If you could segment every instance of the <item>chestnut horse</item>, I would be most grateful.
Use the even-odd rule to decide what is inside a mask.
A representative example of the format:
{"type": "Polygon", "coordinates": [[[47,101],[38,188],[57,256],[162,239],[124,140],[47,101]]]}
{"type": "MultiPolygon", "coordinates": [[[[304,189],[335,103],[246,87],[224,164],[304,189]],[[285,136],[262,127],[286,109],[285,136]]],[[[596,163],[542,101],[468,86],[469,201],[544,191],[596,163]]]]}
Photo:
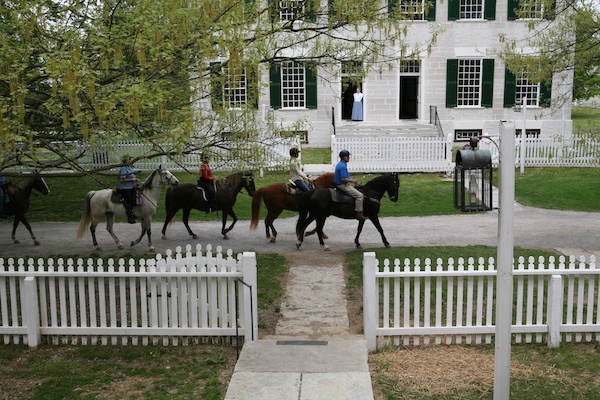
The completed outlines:
{"type": "MultiPolygon", "coordinates": [[[[256,190],[252,200],[252,215],[250,229],[254,230],[257,228],[261,204],[263,200],[267,210],[267,215],[264,221],[266,230],[266,237],[272,243],[276,242],[277,233],[272,222],[280,215],[283,210],[298,211],[298,203],[301,194],[292,194],[287,189],[287,184],[279,183],[275,183],[270,185],[256,190]]],[[[330,172],[321,175],[313,180],[316,189],[334,188],[335,186],[333,181],[334,173],[330,172]]]]}

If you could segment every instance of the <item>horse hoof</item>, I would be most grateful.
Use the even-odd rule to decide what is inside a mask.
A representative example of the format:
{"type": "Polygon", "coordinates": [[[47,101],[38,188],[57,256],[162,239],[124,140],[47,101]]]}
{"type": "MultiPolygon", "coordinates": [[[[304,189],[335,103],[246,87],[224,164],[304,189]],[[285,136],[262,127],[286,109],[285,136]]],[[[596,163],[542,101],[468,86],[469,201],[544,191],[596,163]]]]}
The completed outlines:
{"type": "Polygon", "coordinates": [[[39,246],[40,244],[40,242],[36,240],[35,242],[34,240],[34,245],[39,246]]]}
{"type": "Polygon", "coordinates": [[[276,238],[275,237],[271,237],[269,241],[271,242],[269,243],[275,243],[276,242],[276,238]]]}
{"type": "Polygon", "coordinates": [[[225,235],[224,233],[223,238],[223,239],[228,240],[229,238],[226,233],[225,235]]]}
{"type": "Polygon", "coordinates": [[[123,248],[123,247],[120,243],[118,246],[119,251],[120,250],[124,249],[123,248]]]}
{"type": "Polygon", "coordinates": [[[162,240],[167,240],[167,236],[166,235],[162,235],[162,240]]]}
{"type": "Polygon", "coordinates": [[[198,237],[195,233],[193,236],[192,234],[192,239],[197,240],[198,238],[198,237]]]}
{"type": "Polygon", "coordinates": [[[321,247],[323,251],[329,251],[331,250],[329,246],[327,245],[322,245],[321,247]]]}
{"type": "Polygon", "coordinates": [[[299,250],[302,243],[303,242],[296,242],[296,246],[298,250],[299,250]]]}
{"type": "Polygon", "coordinates": [[[387,248],[391,248],[391,246],[388,242],[388,244],[385,244],[386,249],[387,248]]]}
{"type": "Polygon", "coordinates": [[[155,250],[154,246],[150,246],[149,249],[150,252],[155,252],[155,250]]]}
{"type": "Polygon", "coordinates": [[[14,244],[20,244],[20,241],[15,239],[14,242],[14,244]]]}
{"type": "Polygon", "coordinates": [[[323,239],[329,239],[329,237],[325,234],[323,232],[323,239]]]}
{"type": "Polygon", "coordinates": [[[135,245],[135,241],[132,241],[130,245],[130,247],[133,247],[135,245]]]}
{"type": "Polygon", "coordinates": [[[357,243],[356,245],[356,249],[362,249],[362,246],[361,245],[357,243]]]}

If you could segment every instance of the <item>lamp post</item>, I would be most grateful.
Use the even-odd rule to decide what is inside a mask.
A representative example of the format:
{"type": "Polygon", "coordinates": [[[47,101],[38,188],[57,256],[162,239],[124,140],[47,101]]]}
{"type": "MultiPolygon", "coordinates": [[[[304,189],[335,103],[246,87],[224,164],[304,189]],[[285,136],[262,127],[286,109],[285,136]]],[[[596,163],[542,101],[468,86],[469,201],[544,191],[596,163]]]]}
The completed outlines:
{"type": "Polygon", "coordinates": [[[518,99],[515,103],[514,110],[516,112],[522,112],[523,118],[522,122],[521,137],[520,172],[521,176],[524,174],[526,154],[526,127],[527,111],[526,113],[527,107],[527,96],[523,96],[520,101],[518,99]]]}
{"type": "Polygon", "coordinates": [[[502,121],[500,128],[500,136],[499,191],[498,245],[497,254],[496,301],[495,357],[494,374],[494,400],[508,400],[510,396],[510,370],[513,291],[514,224],[514,209],[515,147],[514,122],[508,122],[502,121]]]}

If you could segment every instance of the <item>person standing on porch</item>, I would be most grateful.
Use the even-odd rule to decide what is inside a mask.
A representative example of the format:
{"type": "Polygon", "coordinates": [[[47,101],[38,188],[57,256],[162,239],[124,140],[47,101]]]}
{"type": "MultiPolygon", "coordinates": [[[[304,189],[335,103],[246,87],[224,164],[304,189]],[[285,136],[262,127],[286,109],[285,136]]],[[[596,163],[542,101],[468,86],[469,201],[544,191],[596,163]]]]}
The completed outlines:
{"type": "Polygon", "coordinates": [[[362,121],[363,119],[363,98],[364,96],[359,86],[358,88],[357,86],[356,91],[353,95],[354,100],[352,109],[351,120],[356,121],[362,121]]]}

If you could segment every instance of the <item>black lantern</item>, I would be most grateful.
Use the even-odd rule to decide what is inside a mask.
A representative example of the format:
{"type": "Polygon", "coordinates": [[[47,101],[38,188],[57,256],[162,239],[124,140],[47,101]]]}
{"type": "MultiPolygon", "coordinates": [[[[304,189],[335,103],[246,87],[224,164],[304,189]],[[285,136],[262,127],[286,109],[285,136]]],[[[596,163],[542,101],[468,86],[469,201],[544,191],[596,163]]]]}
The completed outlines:
{"type": "Polygon", "coordinates": [[[472,138],[470,142],[470,149],[459,150],[456,155],[456,164],[454,172],[454,208],[464,211],[488,211],[492,209],[492,170],[491,153],[487,150],[477,149],[477,145],[478,139],[472,138]]]}

